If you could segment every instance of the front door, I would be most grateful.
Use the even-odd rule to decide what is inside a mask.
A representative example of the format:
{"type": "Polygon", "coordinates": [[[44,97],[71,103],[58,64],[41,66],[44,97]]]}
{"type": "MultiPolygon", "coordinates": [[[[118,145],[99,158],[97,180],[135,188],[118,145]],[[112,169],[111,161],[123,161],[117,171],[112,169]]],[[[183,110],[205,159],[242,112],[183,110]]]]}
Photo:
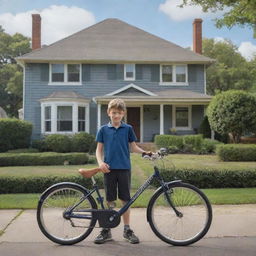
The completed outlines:
{"type": "Polygon", "coordinates": [[[134,131],[138,141],[140,141],[140,107],[128,107],[127,110],[127,124],[129,124],[133,126],[134,131]]]}

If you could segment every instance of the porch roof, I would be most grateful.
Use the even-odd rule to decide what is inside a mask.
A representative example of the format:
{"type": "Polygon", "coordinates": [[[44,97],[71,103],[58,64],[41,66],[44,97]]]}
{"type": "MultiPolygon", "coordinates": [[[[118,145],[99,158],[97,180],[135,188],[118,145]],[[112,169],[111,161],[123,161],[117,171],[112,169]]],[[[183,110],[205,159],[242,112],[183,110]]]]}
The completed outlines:
{"type": "Polygon", "coordinates": [[[56,91],[58,92],[54,92],[49,95],[45,97],[40,99],[41,102],[54,101],[77,101],[90,102],[91,99],[83,96],[72,91],[56,91]]]}
{"type": "Polygon", "coordinates": [[[121,94],[107,95],[99,96],[94,98],[95,103],[104,104],[108,103],[111,99],[118,98],[124,99],[126,103],[135,104],[184,104],[207,105],[212,100],[212,96],[200,93],[187,90],[175,89],[168,89],[170,90],[154,91],[155,96],[147,95],[143,95],[140,93],[125,94],[119,93],[121,94]]]}

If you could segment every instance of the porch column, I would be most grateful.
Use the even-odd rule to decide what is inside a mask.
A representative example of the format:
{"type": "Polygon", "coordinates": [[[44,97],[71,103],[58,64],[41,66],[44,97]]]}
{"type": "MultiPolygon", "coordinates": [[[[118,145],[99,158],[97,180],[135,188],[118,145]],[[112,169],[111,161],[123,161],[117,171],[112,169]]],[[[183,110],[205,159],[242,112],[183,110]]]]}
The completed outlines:
{"type": "Polygon", "coordinates": [[[98,131],[101,126],[101,104],[98,104],[97,107],[97,130],[98,128],[98,131]]]}
{"type": "Polygon", "coordinates": [[[162,104],[160,104],[160,134],[164,134],[164,105],[162,104]]]}

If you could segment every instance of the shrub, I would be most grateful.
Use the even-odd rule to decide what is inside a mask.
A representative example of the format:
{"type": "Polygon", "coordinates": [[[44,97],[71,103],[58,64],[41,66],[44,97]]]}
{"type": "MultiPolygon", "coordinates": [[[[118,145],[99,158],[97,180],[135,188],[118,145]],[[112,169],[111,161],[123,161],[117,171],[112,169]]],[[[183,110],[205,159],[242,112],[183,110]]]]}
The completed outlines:
{"type": "Polygon", "coordinates": [[[89,153],[95,152],[96,148],[96,145],[95,138],[93,135],[83,132],[75,134],[71,139],[72,143],[72,151],[75,152],[91,152],[89,153]]]}
{"type": "Polygon", "coordinates": [[[183,146],[183,138],[182,136],[170,135],[156,135],[155,138],[155,143],[159,148],[163,147],[165,148],[169,148],[169,146],[174,146],[181,150],[183,146]]]}
{"type": "Polygon", "coordinates": [[[47,147],[46,141],[43,139],[39,140],[33,140],[32,143],[32,148],[34,148],[41,152],[44,152],[48,150],[47,147]]]}
{"type": "MultiPolygon", "coordinates": [[[[243,170],[231,170],[233,169],[228,170],[208,169],[204,168],[200,169],[193,169],[189,167],[185,169],[179,169],[161,170],[161,173],[165,180],[171,181],[176,179],[181,180],[186,183],[192,184],[200,188],[237,188],[256,187],[256,169],[247,171],[243,170]]],[[[154,185],[159,187],[159,183],[155,182],[154,185]]]]}
{"type": "Polygon", "coordinates": [[[249,145],[243,144],[227,144],[225,145],[221,145],[217,146],[217,150],[216,152],[219,158],[223,161],[256,161],[256,145],[254,144],[247,144],[249,145]]]}
{"type": "Polygon", "coordinates": [[[203,136],[201,135],[187,135],[183,136],[183,144],[184,152],[186,152],[199,153],[201,149],[203,141],[203,136]]]}
{"type": "MultiPolygon", "coordinates": [[[[41,176],[43,177],[35,176],[28,177],[6,176],[0,176],[0,194],[7,193],[41,193],[49,187],[54,184],[61,182],[72,182],[80,184],[86,187],[86,188],[90,188],[92,187],[92,183],[90,179],[86,179],[79,175],[70,175],[68,176],[41,176]]],[[[103,189],[103,175],[96,175],[94,176],[98,186],[103,189]]]]}
{"type": "MultiPolygon", "coordinates": [[[[19,153],[21,154],[13,153],[4,153],[0,155],[0,166],[23,166],[44,165],[57,165],[70,164],[74,165],[83,164],[88,164],[89,160],[88,154],[84,153],[60,153],[50,152],[46,152],[44,153],[19,153]]],[[[90,161],[93,161],[91,159],[90,157],[90,161]]]]}
{"type": "Polygon", "coordinates": [[[64,153],[66,152],[70,152],[71,150],[71,139],[70,137],[66,135],[56,134],[51,134],[53,135],[48,135],[45,139],[45,141],[47,149],[56,152],[64,153]]]}
{"type": "Polygon", "coordinates": [[[201,124],[200,123],[199,131],[198,129],[199,134],[202,134],[204,138],[211,138],[211,130],[210,125],[208,119],[208,118],[209,117],[205,116],[201,124]]]}
{"type": "Polygon", "coordinates": [[[216,149],[217,145],[223,144],[222,143],[216,140],[206,139],[204,139],[202,143],[202,148],[201,146],[200,152],[201,154],[214,153],[216,152],[216,149]]]}
{"type": "Polygon", "coordinates": [[[256,107],[255,109],[256,101],[256,97],[249,93],[243,91],[231,90],[219,94],[214,97],[209,105],[207,109],[207,114],[211,128],[221,134],[231,134],[234,142],[236,143],[240,142],[240,138],[243,134],[253,132],[256,130],[256,107]]]}
{"type": "Polygon", "coordinates": [[[11,149],[25,148],[29,146],[30,142],[30,138],[32,133],[32,124],[26,121],[15,119],[0,119],[0,152],[4,152],[11,149]]]}

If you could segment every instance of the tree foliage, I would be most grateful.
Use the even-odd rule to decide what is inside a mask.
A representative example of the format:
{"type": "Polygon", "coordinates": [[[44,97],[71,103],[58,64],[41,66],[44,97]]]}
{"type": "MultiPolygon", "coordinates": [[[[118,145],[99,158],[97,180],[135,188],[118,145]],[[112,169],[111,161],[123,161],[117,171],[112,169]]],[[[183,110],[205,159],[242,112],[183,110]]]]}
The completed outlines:
{"type": "Polygon", "coordinates": [[[221,134],[231,134],[234,142],[237,143],[240,141],[240,137],[244,134],[256,131],[256,107],[255,109],[256,101],[256,97],[251,94],[247,92],[236,90],[229,90],[231,91],[224,92],[217,95],[213,98],[207,109],[207,114],[210,125],[213,130],[221,134]]]}
{"type": "Polygon", "coordinates": [[[254,39],[256,36],[256,1],[254,0],[183,0],[183,4],[180,6],[182,7],[186,5],[197,5],[201,6],[204,12],[209,12],[207,11],[215,12],[219,10],[226,11],[221,19],[216,19],[216,27],[220,28],[226,26],[229,28],[233,27],[234,25],[247,26],[251,27],[254,32],[254,39]]]}
{"type": "Polygon", "coordinates": [[[15,58],[24,54],[32,50],[30,48],[29,38],[17,33],[12,36],[4,32],[3,28],[0,25],[0,106],[4,108],[7,113],[10,117],[18,115],[18,109],[21,108],[22,102],[22,82],[23,72],[21,67],[16,63],[15,58]]]}
{"type": "Polygon", "coordinates": [[[256,76],[255,71],[256,65],[256,61],[248,61],[238,52],[238,48],[230,41],[226,40],[217,42],[213,39],[203,39],[203,55],[207,56],[216,60],[216,62],[207,68],[207,94],[214,95],[219,92],[226,91],[231,89],[244,90],[248,91],[256,85],[256,76]]]}

